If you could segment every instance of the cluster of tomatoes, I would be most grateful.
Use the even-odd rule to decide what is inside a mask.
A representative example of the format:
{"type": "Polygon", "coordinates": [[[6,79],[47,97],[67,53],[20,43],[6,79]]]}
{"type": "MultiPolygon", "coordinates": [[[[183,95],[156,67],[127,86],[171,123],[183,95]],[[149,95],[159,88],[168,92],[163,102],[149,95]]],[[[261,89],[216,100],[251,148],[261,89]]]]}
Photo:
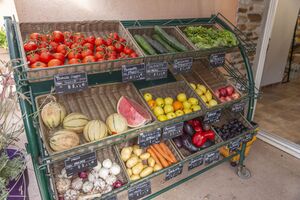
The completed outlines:
{"type": "Polygon", "coordinates": [[[118,33],[111,33],[105,37],[99,37],[89,36],[85,37],[82,33],[72,33],[68,31],[64,32],[58,31],[53,31],[52,34],[46,34],[34,33],[30,34],[29,39],[24,45],[24,49],[26,53],[30,68],[41,68],[57,66],[68,64],[74,64],[94,62],[99,62],[105,60],[112,60],[126,58],[133,58],[138,57],[135,51],[128,46],[126,40],[118,35],[118,33]]]}

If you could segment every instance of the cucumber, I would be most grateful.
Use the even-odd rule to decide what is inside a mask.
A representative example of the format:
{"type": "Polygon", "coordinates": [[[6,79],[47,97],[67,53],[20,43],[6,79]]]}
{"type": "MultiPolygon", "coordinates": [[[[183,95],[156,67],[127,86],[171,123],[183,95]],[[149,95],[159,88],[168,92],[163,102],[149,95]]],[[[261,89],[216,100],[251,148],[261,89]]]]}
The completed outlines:
{"type": "Polygon", "coordinates": [[[177,50],[173,48],[169,45],[167,45],[169,44],[165,42],[159,35],[155,34],[152,36],[153,38],[154,39],[166,48],[169,53],[177,52],[177,50]]]}
{"type": "Polygon", "coordinates": [[[154,31],[171,46],[179,51],[186,51],[188,50],[187,47],[180,43],[176,38],[171,36],[165,32],[162,28],[158,26],[154,26],[154,31]]]}
{"type": "Polygon", "coordinates": [[[156,52],[146,40],[140,35],[136,34],[135,36],[134,34],[134,37],[137,42],[142,48],[145,52],[146,54],[151,55],[156,55],[156,52]]]}
{"type": "Polygon", "coordinates": [[[143,36],[146,40],[157,52],[161,54],[169,52],[160,44],[160,43],[155,40],[154,40],[148,36],[144,34],[143,35],[143,36]]]}

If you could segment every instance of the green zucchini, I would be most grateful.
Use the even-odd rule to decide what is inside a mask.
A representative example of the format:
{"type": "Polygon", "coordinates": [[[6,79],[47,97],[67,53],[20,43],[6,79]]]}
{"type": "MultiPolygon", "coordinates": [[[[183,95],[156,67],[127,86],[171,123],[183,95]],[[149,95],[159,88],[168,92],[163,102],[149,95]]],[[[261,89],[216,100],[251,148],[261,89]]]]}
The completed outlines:
{"type": "Polygon", "coordinates": [[[143,36],[146,40],[157,52],[161,54],[169,52],[160,44],[160,43],[155,40],[154,40],[148,36],[144,34],[143,35],[143,36]]]}
{"type": "Polygon", "coordinates": [[[178,51],[177,50],[173,48],[169,45],[167,45],[169,44],[165,42],[159,35],[155,34],[152,36],[153,38],[154,39],[166,48],[169,53],[173,53],[178,51]]]}
{"type": "Polygon", "coordinates": [[[136,34],[135,36],[134,34],[134,37],[137,42],[142,48],[145,52],[145,53],[150,55],[154,55],[158,54],[156,52],[148,42],[140,35],[136,34]]]}
{"type": "Polygon", "coordinates": [[[179,51],[186,51],[188,50],[187,47],[180,43],[176,38],[171,36],[165,32],[162,28],[158,26],[154,26],[154,31],[171,46],[179,51]]]}

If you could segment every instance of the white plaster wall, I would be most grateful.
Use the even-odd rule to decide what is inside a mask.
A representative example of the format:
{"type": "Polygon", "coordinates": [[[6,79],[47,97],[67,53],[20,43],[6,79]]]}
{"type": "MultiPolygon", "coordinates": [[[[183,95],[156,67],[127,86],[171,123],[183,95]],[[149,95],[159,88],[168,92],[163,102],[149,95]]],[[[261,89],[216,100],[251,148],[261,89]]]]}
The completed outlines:
{"type": "Polygon", "coordinates": [[[72,21],[84,20],[115,19],[119,20],[126,19],[150,19],[173,18],[185,18],[194,17],[192,18],[209,16],[213,13],[221,12],[233,22],[235,22],[236,13],[238,0],[50,0],[14,0],[20,21],[25,22],[54,21],[72,21]]]}
{"type": "Polygon", "coordinates": [[[15,15],[15,16],[17,20],[16,11],[15,5],[13,0],[0,0],[0,27],[2,27],[4,23],[3,17],[6,16],[10,16],[15,15]]]}

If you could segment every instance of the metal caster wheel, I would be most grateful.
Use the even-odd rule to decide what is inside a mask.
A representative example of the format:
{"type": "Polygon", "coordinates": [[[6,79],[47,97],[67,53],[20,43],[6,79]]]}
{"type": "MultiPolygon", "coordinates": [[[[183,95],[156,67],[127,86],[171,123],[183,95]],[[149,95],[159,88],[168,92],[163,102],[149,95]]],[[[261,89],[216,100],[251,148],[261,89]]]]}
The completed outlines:
{"type": "Polygon", "coordinates": [[[249,169],[244,166],[238,166],[237,170],[237,174],[240,178],[244,179],[248,179],[251,178],[251,173],[249,169]]]}
{"type": "Polygon", "coordinates": [[[237,165],[237,163],[235,162],[230,162],[230,164],[232,167],[236,167],[237,165]]]}

